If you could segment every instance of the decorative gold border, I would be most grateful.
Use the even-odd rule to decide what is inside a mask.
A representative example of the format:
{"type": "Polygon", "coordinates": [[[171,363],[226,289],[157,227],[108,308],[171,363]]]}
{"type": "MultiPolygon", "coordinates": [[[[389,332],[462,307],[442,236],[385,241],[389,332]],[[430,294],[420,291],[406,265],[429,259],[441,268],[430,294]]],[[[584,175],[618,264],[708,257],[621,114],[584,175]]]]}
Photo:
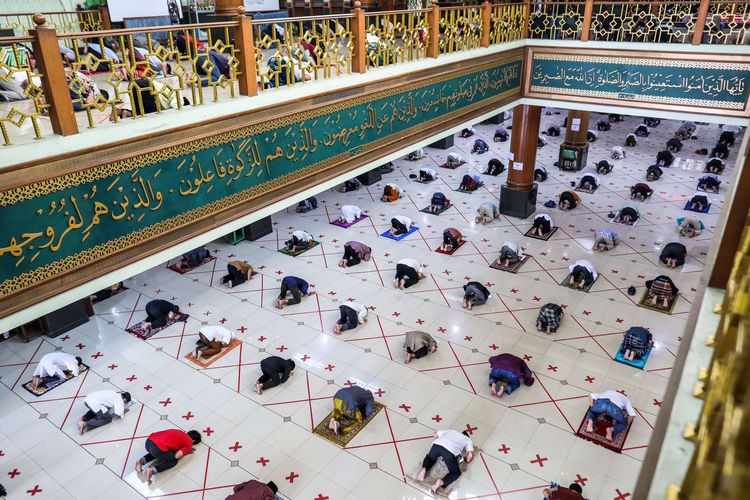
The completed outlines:
{"type": "MultiPolygon", "coordinates": [[[[348,151],[245,190],[170,218],[137,231],[75,254],[4,281],[0,285],[0,299],[47,280],[91,263],[99,259],[134,246],[144,241],[198,221],[219,212],[247,202],[270,190],[276,189],[336,164],[352,158],[348,151]]],[[[520,86],[425,122],[420,123],[401,132],[363,145],[361,154],[374,151],[389,143],[397,141],[417,130],[421,130],[503,100],[520,92],[520,86]]],[[[367,95],[373,100],[422,87],[521,60],[521,58],[478,66],[448,75],[441,79],[412,84],[367,95]]],[[[194,144],[222,144],[253,127],[244,127],[227,133],[166,149],[175,155],[168,158],[159,151],[151,154],[165,160],[183,153],[182,147],[190,147],[192,153],[194,144]],[[226,139],[223,143],[219,139],[226,139]]],[[[120,174],[128,165],[135,169],[150,163],[143,160],[150,155],[139,156],[136,166],[127,160],[111,163],[95,170],[117,169],[120,174]]],[[[56,178],[15,189],[24,189],[36,185],[44,185],[48,189],[59,186],[56,178]]],[[[294,115],[265,122],[262,126],[281,120],[287,125],[294,115]]],[[[325,107],[298,115],[320,116],[325,107]]],[[[348,109],[347,100],[333,105],[338,110],[348,109]]],[[[67,178],[67,182],[79,178],[78,172],[57,178],[67,178]]],[[[357,104],[367,102],[364,96],[356,99],[357,104]]],[[[101,175],[91,180],[97,180],[107,176],[101,175]]],[[[522,73],[518,78],[521,85],[522,73]]],[[[61,189],[74,186],[64,185],[61,189]]]]}
{"type": "Polygon", "coordinates": [[[724,102],[720,102],[721,107],[717,107],[715,102],[711,105],[693,103],[691,99],[679,104],[669,104],[649,99],[638,98],[633,100],[581,95],[585,92],[580,92],[575,95],[569,95],[560,89],[547,92],[543,87],[531,86],[531,74],[533,70],[533,58],[565,60],[600,60],[604,62],[627,59],[635,60],[642,64],[658,66],[708,67],[715,68],[719,65],[723,68],[737,69],[734,65],[738,67],[750,65],[750,55],[732,55],[674,52],[656,52],[609,49],[569,49],[558,47],[526,46],[525,51],[525,59],[523,91],[523,97],[596,104],[607,104],[621,107],[642,108],[650,110],[705,114],[724,117],[729,116],[750,118],[750,98],[746,99],[743,106],[730,110],[724,102]]]}

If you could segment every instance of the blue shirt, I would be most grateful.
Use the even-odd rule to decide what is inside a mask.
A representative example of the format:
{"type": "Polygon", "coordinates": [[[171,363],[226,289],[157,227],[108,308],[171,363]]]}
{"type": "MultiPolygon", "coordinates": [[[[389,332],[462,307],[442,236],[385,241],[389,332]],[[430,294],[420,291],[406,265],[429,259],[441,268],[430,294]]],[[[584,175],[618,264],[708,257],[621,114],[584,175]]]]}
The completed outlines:
{"type": "Polygon", "coordinates": [[[282,279],[282,285],[286,285],[290,287],[298,288],[303,295],[307,293],[309,284],[304,280],[300,278],[293,276],[288,276],[282,279]]]}

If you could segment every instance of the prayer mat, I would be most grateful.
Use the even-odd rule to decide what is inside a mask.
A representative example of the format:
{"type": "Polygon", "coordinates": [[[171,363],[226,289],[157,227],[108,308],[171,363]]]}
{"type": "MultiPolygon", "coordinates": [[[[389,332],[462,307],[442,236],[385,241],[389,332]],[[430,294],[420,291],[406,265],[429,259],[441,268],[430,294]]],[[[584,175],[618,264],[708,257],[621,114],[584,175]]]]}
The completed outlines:
{"type": "Polygon", "coordinates": [[[146,321],[146,319],[129,327],[126,331],[144,340],[147,340],[160,331],[165,329],[177,322],[185,322],[190,315],[182,313],[180,315],[169,321],[167,323],[163,328],[153,328],[149,331],[146,331],[143,326],[146,321]]]}
{"type": "Polygon", "coordinates": [[[333,220],[335,221],[330,222],[330,224],[343,228],[348,228],[369,217],[368,216],[368,215],[363,214],[363,215],[357,218],[351,223],[344,222],[339,219],[333,220]]]}
{"type": "Polygon", "coordinates": [[[209,358],[204,358],[197,360],[193,355],[195,347],[191,348],[191,352],[184,356],[184,358],[193,363],[205,369],[216,361],[221,358],[240,345],[242,342],[241,340],[236,338],[232,338],[230,344],[219,353],[209,358]]]}
{"type": "Polygon", "coordinates": [[[699,213],[708,213],[711,206],[711,202],[702,210],[695,210],[690,208],[690,200],[688,200],[685,205],[684,210],[691,211],[699,213]]]}
{"type": "MultiPolygon", "coordinates": [[[[35,396],[38,397],[74,378],[71,372],[65,370],[66,379],[60,380],[55,377],[46,377],[43,381],[43,385],[37,388],[32,384],[32,380],[22,385],[29,392],[35,396]],[[47,379],[49,379],[50,383],[45,383],[47,379]]],[[[82,364],[79,368],[79,376],[89,369],[88,365],[82,364]]]]}
{"type": "Polygon", "coordinates": [[[671,315],[674,308],[680,295],[679,293],[676,295],[669,305],[669,309],[664,309],[661,305],[661,301],[657,301],[657,305],[651,305],[648,296],[648,289],[646,289],[638,304],[641,307],[666,314],[670,314],[671,315]]]}
{"type": "Polygon", "coordinates": [[[576,433],[577,436],[585,440],[590,441],[601,446],[617,453],[621,453],[626,439],[632,425],[630,422],[624,430],[614,437],[613,441],[608,441],[605,436],[607,427],[606,422],[599,420],[595,422],[594,428],[594,432],[590,433],[586,432],[587,410],[576,433]]]}
{"type": "Polygon", "coordinates": [[[412,182],[414,182],[422,184],[429,184],[436,180],[437,179],[425,180],[413,179],[412,182]]]}
{"type": "Polygon", "coordinates": [[[710,171],[707,166],[704,166],[704,170],[703,168],[702,173],[713,173],[720,176],[721,174],[722,176],[723,170],[721,173],[713,172],[710,171]]]}
{"type": "MultiPolygon", "coordinates": [[[[449,499],[454,492],[456,484],[460,481],[460,478],[446,488],[439,488],[434,494],[431,490],[431,486],[439,479],[441,479],[448,474],[448,468],[440,457],[435,464],[426,475],[424,481],[419,481],[417,477],[422,467],[420,462],[416,469],[406,474],[407,483],[420,490],[428,496],[443,499],[449,499]]],[[[463,475],[467,467],[465,461],[463,460],[459,463],[459,467],[463,475]]]]}
{"type": "Polygon", "coordinates": [[[613,359],[618,362],[637,368],[643,370],[653,348],[653,346],[650,347],[643,357],[639,358],[636,358],[632,361],[626,359],[621,351],[621,345],[613,359]]]}
{"type": "Polygon", "coordinates": [[[718,192],[713,191],[696,187],[696,191],[703,192],[711,194],[718,194],[718,192]]]}
{"type": "Polygon", "coordinates": [[[453,166],[449,166],[447,162],[439,166],[442,168],[451,169],[455,169],[465,164],[466,163],[465,161],[461,161],[458,165],[453,166]]]}
{"type": "Polygon", "coordinates": [[[580,183],[573,189],[576,191],[592,194],[597,190],[599,186],[595,187],[594,189],[590,190],[582,188],[580,183]]]}
{"type": "Polygon", "coordinates": [[[531,234],[533,229],[533,227],[530,228],[525,234],[525,236],[545,241],[549,240],[554,233],[558,230],[558,226],[554,226],[546,235],[539,237],[541,236],[531,234]]]}
{"type": "Polygon", "coordinates": [[[285,247],[279,250],[278,251],[286,255],[288,255],[294,257],[298,256],[313,248],[314,248],[320,244],[319,242],[315,241],[313,241],[313,245],[307,248],[306,248],[296,251],[289,250],[285,247]]]}
{"type": "Polygon", "coordinates": [[[441,214],[453,206],[453,204],[450,204],[445,206],[441,209],[435,212],[428,211],[429,207],[429,206],[424,208],[420,210],[420,212],[429,214],[433,215],[437,215],[436,216],[441,214]]]}
{"type": "Polygon", "coordinates": [[[92,299],[92,304],[96,304],[97,303],[102,302],[113,296],[117,295],[124,292],[125,291],[129,290],[129,288],[122,286],[116,290],[111,293],[110,297],[106,297],[108,298],[103,300],[99,300],[95,298],[92,299]]]}
{"type": "Polygon", "coordinates": [[[176,263],[168,266],[168,268],[172,270],[181,274],[186,274],[209,262],[216,260],[216,257],[212,256],[210,258],[204,259],[202,263],[194,267],[190,267],[180,268],[179,263],[176,263]]]}
{"type": "MultiPolygon", "coordinates": [[[[315,427],[314,432],[327,440],[343,448],[384,408],[384,405],[376,401],[374,404],[374,410],[372,414],[360,423],[349,432],[345,434],[335,434],[328,428],[328,424],[333,412],[331,412],[315,427]]],[[[346,427],[348,425],[344,419],[340,420],[342,428],[346,427]]]]}
{"type": "Polygon", "coordinates": [[[485,186],[482,184],[480,185],[478,185],[476,190],[470,191],[472,190],[460,189],[455,189],[452,191],[454,191],[467,194],[472,194],[481,187],[485,186]]]}
{"type": "Polygon", "coordinates": [[[634,221],[629,223],[623,222],[620,216],[620,212],[618,211],[617,215],[613,219],[613,223],[616,223],[631,226],[635,226],[635,225],[640,219],[640,217],[634,221]]]}
{"type": "MultiPolygon", "coordinates": [[[[677,227],[681,226],[685,219],[686,218],[682,217],[676,219],[676,224],[679,226],[677,227]]],[[[702,221],[698,221],[700,222],[700,229],[703,230],[705,229],[705,226],[702,221]]]]}
{"type": "Polygon", "coordinates": [[[397,241],[400,241],[420,229],[416,226],[411,226],[411,227],[407,233],[402,234],[398,236],[393,236],[390,234],[390,230],[388,230],[381,234],[381,236],[397,241]]]}
{"type": "Polygon", "coordinates": [[[457,247],[454,248],[450,251],[443,251],[439,246],[435,251],[435,252],[447,255],[452,255],[467,242],[466,240],[462,240],[457,247]]]}
{"type": "Polygon", "coordinates": [[[507,267],[502,265],[499,259],[496,259],[490,266],[491,268],[511,273],[516,274],[525,263],[530,259],[530,255],[526,255],[516,263],[511,265],[507,267]]]}
{"type": "Polygon", "coordinates": [[[579,281],[576,281],[574,286],[569,285],[569,281],[571,274],[569,273],[563,281],[561,281],[560,285],[577,291],[583,291],[588,293],[591,289],[598,279],[598,274],[596,279],[589,285],[579,289],[578,285],[579,281]]]}

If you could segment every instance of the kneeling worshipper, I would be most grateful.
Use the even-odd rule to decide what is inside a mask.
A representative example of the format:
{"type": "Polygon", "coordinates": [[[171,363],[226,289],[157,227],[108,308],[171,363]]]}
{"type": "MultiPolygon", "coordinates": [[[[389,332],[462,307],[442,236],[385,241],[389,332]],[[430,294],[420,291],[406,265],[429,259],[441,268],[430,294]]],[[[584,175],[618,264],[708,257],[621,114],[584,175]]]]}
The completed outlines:
{"type": "Polygon", "coordinates": [[[260,367],[262,374],[255,383],[253,391],[260,395],[264,390],[275,387],[286,382],[293,371],[295,367],[295,362],[291,359],[284,359],[278,356],[268,356],[260,362],[260,367]]]}
{"type": "Polygon", "coordinates": [[[457,153],[448,153],[447,158],[446,165],[451,168],[457,167],[461,165],[463,162],[462,157],[457,153]]]}
{"type": "Polygon", "coordinates": [[[498,159],[494,158],[489,160],[487,170],[483,173],[486,175],[497,176],[505,170],[505,165],[498,159]]]}
{"type": "Polygon", "coordinates": [[[541,332],[545,332],[549,334],[556,332],[560,325],[564,313],[561,306],[553,303],[548,303],[540,308],[536,324],[537,330],[541,332]]]}
{"type": "Polygon", "coordinates": [[[140,475],[146,465],[146,482],[151,485],[154,474],[173,468],[182,457],[195,451],[193,447],[201,442],[201,433],[195,430],[185,432],[179,429],[168,429],[150,434],[145,443],[146,455],[136,461],[135,470],[140,475]]]}
{"type": "Polygon", "coordinates": [[[621,160],[625,158],[626,154],[624,150],[621,146],[613,146],[610,151],[611,151],[611,159],[617,160],[621,160]]]}
{"type": "Polygon", "coordinates": [[[646,355],[646,354],[653,344],[652,334],[646,329],[642,327],[631,327],[626,331],[620,350],[626,360],[633,361],[637,358],[641,358],[646,355]]]}
{"type": "Polygon", "coordinates": [[[192,357],[199,361],[201,357],[208,358],[220,353],[224,349],[228,347],[232,341],[233,335],[231,331],[221,326],[202,326],[199,331],[199,337],[192,357]]]}
{"type": "Polygon", "coordinates": [[[723,171],[725,167],[724,163],[721,158],[716,157],[712,157],[706,164],[705,170],[710,173],[712,173],[720,175],[723,171]]]}
{"type": "Polygon", "coordinates": [[[523,359],[508,353],[504,353],[493,356],[489,359],[491,369],[489,377],[489,384],[491,394],[499,398],[504,394],[510,394],[514,391],[519,388],[522,381],[525,385],[530,386],[534,383],[533,375],[527,364],[523,359]]]}
{"type": "Polygon", "coordinates": [[[574,209],[581,200],[581,197],[575,191],[569,190],[565,190],[560,194],[559,199],[559,206],[560,210],[570,210],[574,209]]]}
{"type": "Polygon", "coordinates": [[[435,170],[430,168],[420,168],[418,178],[420,182],[429,182],[437,179],[437,174],[435,170]]]}
{"type": "Polygon", "coordinates": [[[684,236],[693,237],[701,234],[702,230],[702,224],[698,218],[692,217],[685,217],[679,224],[679,231],[680,235],[684,236]]]}
{"type": "Polygon", "coordinates": [[[509,139],[509,134],[507,130],[504,126],[499,126],[496,130],[493,138],[494,142],[505,142],[509,139]]]}
{"type": "Polygon", "coordinates": [[[354,241],[349,241],[344,244],[344,253],[343,257],[339,262],[339,267],[351,267],[356,265],[363,261],[369,261],[371,257],[372,248],[360,242],[354,241]]]}
{"type": "Polygon", "coordinates": [[[51,382],[63,381],[67,379],[66,372],[70,372],[73,377],[78,376],[80,367],[83,363],[81,358],[62,352],[53,352],[42,356],[34,372],[32,380],[32,385],[37,388],[41,385],[46,385],[51,382]]]}
{"type": "Polygon", "coordinates": [[[391,220],[391,227],[389,231],[392,236],[397,236],[408,233],[414,222],[408,217],[401,215],[395,215],[391,220]]]}
{"type": "Polygon", "coordinates": [[[650,133],[649,128],[646,124],[641,124],[636,127],[635,131],[635,135],[639,137],[648,137],[650,133]]]}
{"type": "Polygon", "coordinates": [[[309,284],[303,279],[293,276],[287,276],[282,279],[280,291],[279,295],[276,301],[276,308],[281,309],[287,305],[295,305],[301,302],[302,297],[314,294],[316,292],[309,291],[309,284]],[[292,294],[291,300],[286,298],[288,293],[292,294]]]}
{"type": "Polygon", "coordinates": [[[460,134],[459,132],[459,137],[463,138],[467,138],[473,136],[475,132],[475,131],[472,127],[468,127],[461,130],[460,134]]]}
{"type": "Polygon", "coordinates": [[[508,267],[519,262],[524,256],[521,248],[519,248],[518,244],[512,241],[506,241],[502,243],[498,260],[502,266],[508,267]]]}
{"type": "Polygon", "coordinates": [[[476,223],[488,224],[500,216],[499,209],[494,203],[487,202],[483,202],[477,209],[477,216],[475,219],[476,223]]]}
{"type": "Polygon", "coordinates": [[[466,191],[475,191],[484,184],[481,178],[477,175],[471,175],[467,174],[463,176],[463,177],[458,189],[466,191]]]}
{"type": "Polygon", "coordinates": [[[225,500],[274,500],[278,491],[277,485],[272,481],[265,483],[255,480],[250,480],[237,485],[233,489],[233,493],[227,496],[225,500]]]}
{"type": "Polygon", "coordinates": [[[542,213],[535,216],[532,227],[532,235],[537,235],[541,237],[546,235],[554,228],[554,224],[552,219],[547,213],[542,213]]]}
{"type": "Polygon", "coordinates": [[[539,182],[545,182],[548,177],[548,173],[545,167],[541,166],[537,166],[534,171],[534,180],[538,181],[539,182]]]}
{"type": "Polygon", "coordinates": [[[580,280],[578,287],[582,289],[585,287],[589,286],[597,279],[598,275],[592,262],[585,260],[577,260],[575,263],[570,265],[569,268],[570,276],[568,284],[572,287],[576,285],[580,280]]]}
{"type": "Polygon", "coordinates": [[[676,242],[670,242],[662,250],[659,259],[661,262],[672,268],[676,268],[684,265],[687,253],[687,249],[683,244],[676,242]]]}
{"type": "Polygon", "coordinates": [[[652,306],[656,306],[660,300],[664,309],[669,309],[671,303],[676,297],[679,292],[679,290],[668,276],[660,275],[652,280],[646,281],[647,293],[647,298],[652,306]]]}
{"type": "Polygon", "coordinates": [[[635,147],[637,144],[637,140],[635,135],[633,134],[627,134],[625,142],[625,146],[630,147],[635,147]]]}
{"type": "Polygon", "coordinates": [[[666,144],[666,148],[668,152],[674,153],[678,152],[683,148],[683,144],[682,143],[679,139],[675,137],[668,140],[666,144]]]}
{"type": "Polygon", "coordinates": [[[600,131],[609,131],[611,128],[611,124],[607,118],[602,118],[597,121],[597,129],[600,131]]]}
{"type": "Polygon", "coordinates": [[[357,386],[341,388],[335,394],[333,400],[333,411],[327,427],[336,434],[346,434],[372,414],[374,410],[374,398],[372,392],[357,386]]]}
{"type": "Polygon", "coordinates": [[[394,286],[398,289],[403,289],[408,288],[418,283],[420,280],[425,278],[424,269],[418,261],[414,259],[406,258],[397,262],[394,286]]]}
{"type": "Polygon", "coordinates": [[[339,221],[349,224],[352,224],[354,221],[362,216],[362,211],[359,207],[352,205],[343,205],[341,208],[341,216],[339,217],[339,221]]]}
{"type": "Polygon", "coordinates": [[[636,415],[635,411],[631,403],[627,397],[615,391],[609,390],[601,393],[592,393],[590,396],[590,408],[587,415],[587,425],[586,430],[589,434],[593,432],[594,422],[598,416],[602,414],[611,418],[614,422],[614,427],[608,427],[607,431],[606,440],[613,441],[614,437],[627,428],[628,424],[633,420],[636,415]]]}
{"type": "Polygon", "coordinates": [[[449,252],[453,250],[458,248],[464,240],[462,235],[457,229],[453,228],[448,228],[443,231],[443,242],[440,248],[443,252],[449,252]]]}
{"type": "Polygon", "coordinates": [[[450,206],[450,200],[441,192],[437,192],[432,195],[430,203],[426,210],[431,213],[435,213],[442,212],[446,207],[450,206]]]}
{"type": "Polygon", "coordinates": [[[543,500],[585,500],[582,494],[583,490],[579,484],[575,483],[570,484],[567,488],[561,486],[553,482],[550,488],[546,488],[543,492],[544,498],[543,500]]]}
{"type": "Polygon", "coordinates": [[[340,189],[341,192],[349,192],[354,191],[360,189],[362,184],[356,177],[349,180],[345,181],[343,186],[340,189]]]}
{"type": "Polygon", "coordinates": [[[487,143],[482,139],[476,139],[474,143],[472,148],[471,153],[482,154],[483,154],[489,150],[489,147],[487,143]]]}
{"type": "Polygon", "coordinates": [[[438,343],[432,336],[425,332],[417,331],[406,332],[403,346],[406,350],[405,364],[414,359],[419,359],[425,356],[429,353],[434,353],[437,351],[438,343]]]}
{"type": "Polygon", "coordinates": [[[230,288],[239,285],[252,278],[255,272],[252,266],[246,261],[235,260],[228,263],[227,268],[227,275],[223,276],[221,280],[221,284],[228,284],[230,288]]]}
{"type": "Polygon", "coordinates": [[[639,218],[639,212],[635,208],[629,207],[625,207],[620,210],[619,217],[621,222],[628,224],[635,223],[639,218]]]}
{"type": "Polygon", "coordinates": [[[667,151],[668,150],[664,150],[657,153],[656,160],[657,165],[663,165],[667,167],[671,166],[674,160],[674,157],[671,152],[667,151]]]}
{"type": "Polygon", "coordinates": [[[131,402],[131,395],[127,392],[120,393],[110,390],[103,390],[89,393],[84,399],[84,403],[88,410],[81,418],[78,423],[78,426],[81,436],[87,431],[108,424],[116,417],[122,418],[126,410],[125,405],[131,402]]]}
{"type": "Polygon", "coordinates": [[[437,479],[430,489],[434,494],[440,488],[447,488],[460,477],[461,473],[459,462],[464,459],[468,464],[474,459],[474,447],[467,431],[460,432],[450,429],[437,431],[433,434],[436,439],[432,442],[431,448],[423,460],[422,467],[417,477],[418,481],[422,482],[431,468],[436,464],[438,459],[442,457],[444,463],[448,470],[448,474],[441,479],[437,479]]]}
{"type": "Polygon", "coordinates": [[[340,318],[334,326],[334,333],[338,335],[344,331],[356,328],[360,324],[364,324],[367,320],[368,311],[366,307],[360,304],[353,302],[348,302],[345,304],[339,306],[340,318]]]}
{"type": "Polygon", "coordinates": [[[296,252],[302,250],[307,249],[312,247],[314,242],[312,235],[304,231],[299,230],[292,232],[292,238],[285,242],[285,246],[288,251],[296,252]]]}
{"type": "Polygon", "coordinates": [[[485,304],[488,299],[490,298],[491,294],[485,286],[478,282],[474,281],[471,281],[463,286],[464,292],[463,303],[463,307],[471,311],[474,306],[485,304]]]}
{"type": "Polygon", "coordinates": [[[647,181],[655,181],[660,179],[663,174],[663,170],[657,165],[652,165],[647,168],[646,175],[647,181]]]}
{"type": "Polygon", "coordinates": [[[611,230],[607,228],[603,228],[596,232],[594,240],[594,249],[600,251],[607,251],[614,247],[618,245],[620,241],[618,234],[611,230]]]}
{"type": "Polygon", "coordinates": [[[721,182],[716,174],[708,173],[700,177],[697,184],[697,188],[705,191],[709,191],[714,193],[718,193],[721,182]]]}
{"type": "Polygon", "coordinates": [[[400,187],[393,183],[388,183],[384,188],[383,194],[380,201],[389,202],[394,202],[398,200],[401,196],[401,191],[400,187]]]}
{"type": "Polygon", "coordinates": [[[178,306],[165,300],[157,299],[147,303],[145,309],[147,316],[146,321],[142,324],[142,328],[147,332],[153,329],[161,328],[167,325],[168,322],[176,318],[180,314],[180,310],[178,306]]]}
{"type": "Polygon", "coordinates": [[[706,207],[710,204],[708,197],[698,192],[697,192],[689,199],[689,208],[694,211],[704,211],[706,207]]]}
{"type": "Polygon", "coordinates": [[[313,196],[299,202],[296,208],[296,213],[305,213],[314,209],[317,208],[318,203],[316,198],[313,196]]]}
{"type": "Polygon", "coordinates": [[[178,267],[182,270],[193,268],[200,266],[203,262],[211,257],[208,248],[204,246],[192,250],[184,254],[178,263],[178,267]]]}
{"type": "Polygon", "coordinates": [[[635,199],[638,198],[642,201],[644,201],[652,195],[653,191],[648,184],[642,183],[637,183],[630,187],[631,199],[635,199]]]}
{"type": "Polygon", "coordinates": [[[581,188],[587,190],[592,191],[598,188],[599,184],[599,180],[596,176],[589,174],[582,176],[580,183],[581,188]]]}
{"type": "Polygon", "coordinates": [[[596,165],[596,170],[598,174],[604,175],[608,174],[613,170],[614,166],[614,165],[610,163],[606,160],[600,160],[596,165]]]}

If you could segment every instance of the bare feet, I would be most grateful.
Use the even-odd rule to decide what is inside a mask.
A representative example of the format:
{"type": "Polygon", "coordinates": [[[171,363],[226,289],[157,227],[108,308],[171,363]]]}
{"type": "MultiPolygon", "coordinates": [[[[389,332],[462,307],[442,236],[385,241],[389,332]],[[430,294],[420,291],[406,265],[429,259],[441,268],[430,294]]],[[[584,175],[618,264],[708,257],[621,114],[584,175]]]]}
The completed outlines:
{"type": "Polygon", "coordinates": [[[430,489],[434,493],[443,485],[443,481],[442,479],[438,479],[432,486],[430,489]]]}
{"type": "Polygon", "coordinates": [[[410,363],[411,359],[411,354],[407,352],[405,358],[405,362],[406,364],[410,363]]]}
{"type": "Polygon", "coordinates": [[[426,469],[424,468],[422,468],[417,476],[417,480],[421,482],[424,481],[426,474],[426,469]]]}
{"type": "Polygon", "coordinates": [[[609,427],[606,432],[606,439],[611,442],[612,440],[613,442],[613,428],[611,427],[609,427]]]}
{"type": "Polygon", "coordinates": [[[505,392],[505,387],[503,386],[501,386],[499,390],[498,389],[495,395],[499,398],[502,397],[502,396],[505,392]]]}
{"type": "Polygon", "coordinates": [[[337,335],[341,334],[342,330],[342,325],[341,325],[337,323],[334,327],[334,334],[338,334],[337,335]]]}
{"type": "Polygon", "coordinates": [[[136,472],[140,473],[142,470],[142,468],[145,463],[142,458],[141,458],[136,461],[135,468],[136,472]]]}
{"type": "Polygon", "coordinates": [[[587,421],[586,432],[590,433],[593,432],[593,420],[589,419],[587,421]]]}
{"type": "Polygon", "coordinates": [[[149,485],[151,485],[153,481],[153,476],[156,472],[156,468],[150,467],[146,470],[146,480],[149,485]]]}
{"type": "Polygon", "coordinates": [[[82,435],[85,433],[86,429],[86,423],[82,420],[81,419],[78,423],[78,426],[80,434],[82,435]]]}

